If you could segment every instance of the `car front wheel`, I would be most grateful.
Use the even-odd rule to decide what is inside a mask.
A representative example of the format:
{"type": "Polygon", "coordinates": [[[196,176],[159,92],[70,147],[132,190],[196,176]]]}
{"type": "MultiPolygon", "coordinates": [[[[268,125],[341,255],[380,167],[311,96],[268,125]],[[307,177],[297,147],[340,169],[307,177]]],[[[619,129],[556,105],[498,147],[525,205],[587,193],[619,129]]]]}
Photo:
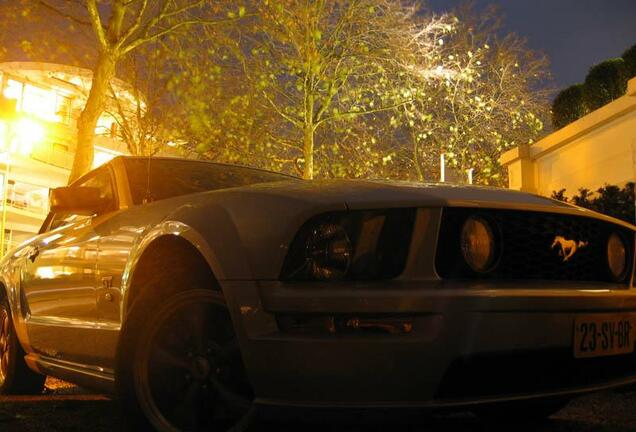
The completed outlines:
{"type": "Polygon", "coordinates": [[[132,372],[133,385],[139,407],[150,424],[159,431],[186,431],[193,430],[238,431],[246,428],[253,414],[252,402],[253,394],[246,376],[239,348],[228,309],[220,292],[208,290],[194,289],[174,295],[152,314],[139,335],[132,372]]]}
{"type": "Polygon", "coordinates": [[[30,370],[24,360],[24,352],[18,341],[7,300],[4,297],[0,302],[0,394],[37,394],[42,393],[46,377],[30,370]]]}

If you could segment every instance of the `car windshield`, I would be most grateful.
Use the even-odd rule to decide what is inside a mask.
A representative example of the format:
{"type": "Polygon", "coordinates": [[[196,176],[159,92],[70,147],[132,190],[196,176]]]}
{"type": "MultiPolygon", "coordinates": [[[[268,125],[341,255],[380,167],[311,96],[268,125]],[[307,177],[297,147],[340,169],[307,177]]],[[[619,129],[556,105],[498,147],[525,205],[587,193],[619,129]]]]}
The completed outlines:
{"type": "Polygon", "coordinates": [[[145,202],[160,200],[193,193],[271,182],[281,181],[298,180],[297,178],[285,175],[251,168],[219,164],[201,161],[172,159],[150,158],[124,158],[132,197],[135,204],[141,204],[145,202]]]}

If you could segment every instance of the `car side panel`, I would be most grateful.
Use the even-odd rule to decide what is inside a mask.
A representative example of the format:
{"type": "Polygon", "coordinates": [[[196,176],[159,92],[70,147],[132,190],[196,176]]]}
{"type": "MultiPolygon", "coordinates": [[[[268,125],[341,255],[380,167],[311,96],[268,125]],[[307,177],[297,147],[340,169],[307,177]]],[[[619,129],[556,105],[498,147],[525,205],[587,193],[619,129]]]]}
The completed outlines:
{"type": "Polygon", "coordinates": [[[91,221],[87,220],[60,228],[30,244],[28,254],[18,260],[20,267],[20,288],[23,307],[27,309],[23,313],[32,349],[37,353],[51,357],[84,364],[92,362],[92,330],[95,326],[96,312],[94,297],[95,283],[95,267],[97,259],[97,243],[91,221]]]}

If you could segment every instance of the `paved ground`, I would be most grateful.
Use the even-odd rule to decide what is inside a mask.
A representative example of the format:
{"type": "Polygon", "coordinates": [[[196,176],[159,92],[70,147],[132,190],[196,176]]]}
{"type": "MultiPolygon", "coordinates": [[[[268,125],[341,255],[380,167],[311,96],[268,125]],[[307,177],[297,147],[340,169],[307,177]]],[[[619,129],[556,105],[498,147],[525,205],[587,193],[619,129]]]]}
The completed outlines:
{"type": "MultiPolygon", "coordinates": [[[[123,421],[116,403],[102,396],[89,394],[71,385],[55,380],[48,380],[49,394],[35,397],[0,397],[0,432],[33,432],[37,431],[64,432],[86,431],[103,432],[121,431],[123,427],[123,421]]],[[[507,431],[511,430],[536,432],[636,432],[636,389],[607,392],[586,396],[573,401],[564,409],[542,424],[533,426],[519,424],[513,426],[485,426],[470,415],[457,415],[433,418],[415,425],[400,425],[399,429],[411,432],[442,432],[451,431],[468,432],[507,431]]],[[[351,425],[317,425],[292,423],[278,424],[266,424],[261,422],[251,429],[256,432],[270,430],[280,432],[302,431],[357,432],[378,432],[393,429],[390,425],[359,426],[351,425]]]]}

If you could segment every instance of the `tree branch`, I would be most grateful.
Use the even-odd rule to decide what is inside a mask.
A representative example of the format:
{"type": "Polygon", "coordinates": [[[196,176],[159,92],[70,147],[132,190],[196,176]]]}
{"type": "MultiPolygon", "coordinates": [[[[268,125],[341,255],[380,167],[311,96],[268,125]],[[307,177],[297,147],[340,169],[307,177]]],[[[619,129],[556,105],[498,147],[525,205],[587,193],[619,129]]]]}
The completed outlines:
{"type": "Polygon", "coordinates": [[[400,102],[389,106],[381,107],[376,109],[361,111],[350,111],[323,118],[321,121],[316,122],[316,128],[323,123],[331,121],[339,118],[348,117],[353,117],[371,114],[391,110],[397,108],[406,104],[413,101],[415,99],[408,99],[400,102]]]}
{"type": "Polygon", "coordinates": [[[87,9],[90,18],[91,24],[97,37],[98,41],[104,51],[110,48],[101,20],[97,6],[96,0],[87,0],[87,9]]]}
{"type": "Polygon", "coordinates": [[[49,4],[43,0],[39,0],[39,4],[45,8],[63,17],[82,25],[91,26],[91,22],[89,21],[83,20],[69,13],[63,11],[54,6],[49,4]]]}
{"type": "Polygon", "coordinates": [[[243,17],[214,20],[191,20],[181,21],[162,30],[144,37],[140,37],[135,40],[122,49],[122,54],[124,55],[144,44],[153,41],[176,30],[181,27],[194,24],[207,26],[224,24],[236,21],[252,15],[244,15],[243,17]]]}
{"type": "MultiPolygon", "coordinates": [[[[143,0],[143,2],[135,19],[131,24],[124,34],[122,35],[118,44],[119,49],[124,43],[130,37],[140,28],[146,8],[147,8],[148,0],[143,0]]],[[[128,7],[130,2],[125,6],[128,7]]]]}
{"type": "Polygon", "coordinates": [[[282,111],[279,108],[264,91],[263,93],[262,93],[265,98],[279,115],[297,127],[302,128],[303,124],[302,120],[295,119],[282,111]]]}

